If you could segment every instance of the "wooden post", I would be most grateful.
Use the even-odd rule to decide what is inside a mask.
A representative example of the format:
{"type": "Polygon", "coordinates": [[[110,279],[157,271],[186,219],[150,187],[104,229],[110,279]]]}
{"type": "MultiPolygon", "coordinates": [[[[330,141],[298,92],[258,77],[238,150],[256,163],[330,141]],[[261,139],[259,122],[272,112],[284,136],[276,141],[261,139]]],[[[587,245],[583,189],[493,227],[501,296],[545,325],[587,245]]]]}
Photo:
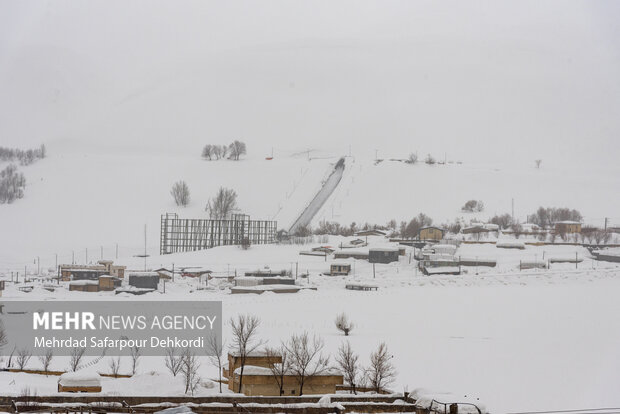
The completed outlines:
{"type": "Polygon", "coordinates": [[[373,278],[376,278],[375,267],[375,263],[373,263],[373,278]]]}
{"type": "Polygon", "coordinates": [[[296,262],[295,271],[295,279],[297,279],[298,275],[298,262],[296,262]]]}

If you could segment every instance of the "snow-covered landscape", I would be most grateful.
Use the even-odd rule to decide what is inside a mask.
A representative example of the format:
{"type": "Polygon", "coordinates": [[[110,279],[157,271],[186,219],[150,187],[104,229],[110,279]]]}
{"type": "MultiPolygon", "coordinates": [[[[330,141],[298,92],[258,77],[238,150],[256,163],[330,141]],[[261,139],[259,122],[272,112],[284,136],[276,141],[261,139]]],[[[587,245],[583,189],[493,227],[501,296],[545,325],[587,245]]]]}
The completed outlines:
{"type": "MultiPolygon", "coordinates": [[[[620,197],[619,132],[620,8],[611,2],[488,3],[474,6],[387,2],[301,3],[261,2],[261,6],[227,2],[173,4],[167,1],[131,4],[52,2],[42,4],[9,1],[0,7],[0,140],[0,411],[31,411],[33,399],[54,405],[43,410],[77,411],[78,396],[107,398],[122,412],[133,412],[122,398],[181,398],[197,414],[217,408],[239,412],[235,398],[262,412],[420,412],[443,414],[456,402],[459,413],[612,412],[620,403],[620,197]],[[2,306],[29,301],[40,303],[127,303],[222,302],[222,359],[183,354],[174,373],[166,356],[64,355],[56,350],[32,355],[3,337],[3,322],[14,315],[2,306]],[[313,375],[296,372],[294,344],[306,332],[319,345],[313,375]],[[260,346],[243,355],[236,324],[251,316],[260,321],[252,337],[260,346]],[[349,379],[340,354],[347,341],[358,358],[354,381],[349,379]],[[168,212],[190,224],[163,225],[168,212]],[[381,357],[383,379],[377,380],[377,357],[381,357]],[[165,242],[178,252],[162,255],[165,242]]],[[[146,414],[178,403],[144,400],[146,414]]]]}

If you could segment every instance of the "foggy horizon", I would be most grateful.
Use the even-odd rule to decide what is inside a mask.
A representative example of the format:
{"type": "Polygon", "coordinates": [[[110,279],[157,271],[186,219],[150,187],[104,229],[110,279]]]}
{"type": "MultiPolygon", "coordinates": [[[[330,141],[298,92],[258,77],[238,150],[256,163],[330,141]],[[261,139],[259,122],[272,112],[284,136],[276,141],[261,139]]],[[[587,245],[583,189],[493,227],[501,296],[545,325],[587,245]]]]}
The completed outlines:
{"type": "Polygon", "coordinates": [[[411,152],[468,161],[499,160],[503,157],[528,163],[541,157],[547,163],[605,163],[617,158],[620,104],[620,31],[615,23],[620,17],[620,6],[611,2],[538,2],[510,4],[487,2],[476,5],[459,3],[353,2],[298,4],[282,3],[197,2],[65,3],[53,2],[4,2],[0,16],[0,128],[3,145],[27,147],[37,145],[77,147],[110,153],[136,150],[176,154],[197,152],[205,143],[224,143],[236,138],[247,142],[252,157],[274,150],[284,155],[310,148],[346,155],[350,145],[356,153],[373,154],[376,148],[388,157],[405,157],[411,152]]]}

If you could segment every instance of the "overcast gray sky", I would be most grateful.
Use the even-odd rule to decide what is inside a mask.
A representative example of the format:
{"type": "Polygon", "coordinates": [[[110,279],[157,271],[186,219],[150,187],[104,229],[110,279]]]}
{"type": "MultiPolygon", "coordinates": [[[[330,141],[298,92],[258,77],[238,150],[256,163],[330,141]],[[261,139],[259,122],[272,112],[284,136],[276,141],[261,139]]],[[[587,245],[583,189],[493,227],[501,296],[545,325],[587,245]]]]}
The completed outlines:
{"type": "Polygon", "coordinates": [[[616,161],[620,152],[620,2],[530,1],[509,2],[291,1],[2,1],[0,10],[0,145],[68,144],[85,143],[85,147],[115,151],[141,147],[151,151],[198,152],[204,143],[244,139],[253,154],[271,151],[286,153],[310,147],[345,153],[351,144],[355,152],[373,152],[377,147],[387,156],[405,156],[410,150],[467,160],[511,158],[563,161],[616,161]]]}

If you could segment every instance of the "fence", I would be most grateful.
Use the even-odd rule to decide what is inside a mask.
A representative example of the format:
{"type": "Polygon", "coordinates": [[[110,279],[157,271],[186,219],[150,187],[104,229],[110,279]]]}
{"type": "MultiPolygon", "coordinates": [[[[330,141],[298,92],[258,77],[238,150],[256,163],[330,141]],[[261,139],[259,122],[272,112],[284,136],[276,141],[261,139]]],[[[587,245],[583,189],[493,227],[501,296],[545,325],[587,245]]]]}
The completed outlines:
{"type": "Polygon", "coordinates": [[[276,242],[277,221],[250,220],[248,215],[234,215],[230,220],[200,219],[180,219],[176,213],[167,213],[161,216],[160,243],[160,254],[167,254],[208,249],[217,246],[251,244],[264,244],[276,242]]]}

